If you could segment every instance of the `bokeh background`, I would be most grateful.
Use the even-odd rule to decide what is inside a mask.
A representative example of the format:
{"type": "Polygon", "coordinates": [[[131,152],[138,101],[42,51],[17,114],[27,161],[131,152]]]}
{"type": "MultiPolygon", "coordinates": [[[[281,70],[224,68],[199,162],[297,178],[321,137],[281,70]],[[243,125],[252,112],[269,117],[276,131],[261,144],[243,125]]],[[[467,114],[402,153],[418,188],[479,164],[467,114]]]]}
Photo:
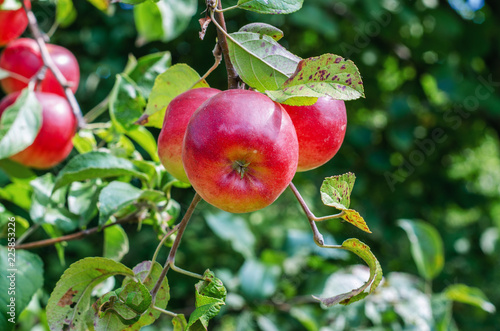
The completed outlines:
{"type": "MultiPolygon", "coordinates": [[[[383,267],[387,282],[376,293],[355,304],[324,309],[310,299],[312,295],[341,293],[342,286],[367,278],[362,260],[348,253],[315,249],[306,219],[289,189],[271,206],[259,212],[241,215],[224,214],[204,203],[198,208],[181,244],[176,263],[186,269],[198,272],[210,268],[224,281],[229,293],[226,306],[210,325],[213,330],[498,330],[500,316],[492,307],[500,308],[500,146],[499,142],[500,122],[500,2],[479,0],[383,0],[306,0],[301,11],[288,15],[262,15],[241,10],[226,12],[226,23],[230,33],[250,22],[266,22],[281,28],[286,35],[279,43],[303,58],[329,53],[339,54],[354,61],[362,74],[367,98],[347,102],[348,126],[344,144],[333,160],[318,169],[296,175],[294,182],[317,216],[336,212],[321,203],[319,189],[324,178],[351,171],[357,176],[350,205],[362,214],[373,233],[366,234],[348,224],[333,221],[318,225],[329,243],[340,243],[347,238],[356,237],[369,245],[383,267]],[[424,222],[436,229],[444,248],[444,268],[431,279],[424,279],[411,253],[411,241],[401,226],[401,219],[424,222]],[[470,304],[449,301],[446,290],[457,283],[482,290],[488,299],[470,304]]],[[[85,1],[74,1],[77,17],[71,25],[56,30],[50,41],[68,47],[77,56],[82,72],[80,87],[76,95],[84,112],[88,112],[109,94],[117,74],[122,72],[130,54],[138,57],[158,51],[171,51],[172,63],[187,63],[202,75],[213,63],[212,51],[216,37],[215,26],[210,26],[203,41],[197,37],[204,4],[200,2],[185,31],[168,42],[139,43],[132,7],[117,4],[106,14],[85,1]]],[[[132,249],[121,262],[131,266],[150,257],[157,243],[155,233],[149,228],[126,227],[132,249]]],[[[192,279],[171,272],[169,276],[172,298],[168,309],[188,314],[193,310],[194,291],[192,279]]],[[[102,251],[99,235],[69,243],[66,250],[68,264],[86,256],[99,256],[102,251]]],[[[46,267],[44,301],[66,266],[61,265],[53,247],[34,251],[43,257],[46,267]]],[[[42,28],[47,32],[53,24],[54,6],[50,1],[32,3],[42,28]]],[[[221,89],[228,87],[224,69],[222,65],[206,79],[211,86],[221,89]]],[[[32,307],[19,328],[30,329],[40,323],[40,311],[32,307]]],[[[192,190],[176,189],[172,192],[184,211],[193,194],[192,190]]],[[[171,327],[170,319],[166,318],[147,330],[166,330],[171,327]]],[[[424,240],[419,243],[425,249],[436,244],[424,240]]],[[[106,121],[110,117],[104,113],[96,121],[106,121]]],[[[224,7],[235,3],[224,0],[224,7]]]]}

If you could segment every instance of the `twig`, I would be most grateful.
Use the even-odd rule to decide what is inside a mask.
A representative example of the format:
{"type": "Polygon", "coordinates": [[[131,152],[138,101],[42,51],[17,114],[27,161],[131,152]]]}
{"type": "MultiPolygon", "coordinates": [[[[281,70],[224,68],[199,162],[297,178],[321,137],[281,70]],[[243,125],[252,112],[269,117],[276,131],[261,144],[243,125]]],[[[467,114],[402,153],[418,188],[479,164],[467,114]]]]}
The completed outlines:
{"type": "Polygon", "coordinates": [[[295,186],[291,181],[289,186],[294,194],[305,213],[307,217],[313,232],[314,240],[317,245],[321,247],[326,247],[324,244],[324,240],[322,235],[317,228],[316,223],[317,222],[323,221],[336,218],[341,218],[345,214],[343,210],[340,214],[336,214],[322,217],[316,217],[312,212],[307,205],[305,201],[295,186]]]}
{"type": "Polygon", "coordinates": [[[75,233],[55,238],[47,239],[14,246],[17,249],[30,249],[44,247],[53,245],[57,243],[65,241],[69,241],[81,239],[91,234],[95,233],[108,227],[129,222],[139,217],[140,211],[138,211],[113,223],[88,229],[75,233]]]}
{"type": "Polygon", "coordinates": [[[202,278],[200,275],[184,270],[174,266],[176,252],[177,252],[182,236],[187,225],[194,211],[196,206],[201,200],[201,196],[196,192],[191,203],[179,225],[178,232],[170,251],[168,257],[166,261],[163,269],[154,287],[150,292],[153,298],[153,302],[154,302],[156,295],[159,290],[164,279],[169,269],[171,268],[176,271],[198,278],[202,278]]]}
{"type": "Polygon", "coordinates": [[[54,63],[51,58],[46,45],[44,36],[40,30],[35,16],[31,9],[27,8],[23,2],[21,2],[24,9],[27,15],[30,30],[33,36],[39,47],[41,54],[42,60],[44,64],[54,75],[59,84],[63,87],[66,98],[71,107],[78,124],[79,129],[83,127],[85,123],[83,117],[80,107],[66,79],[54,63]]]}
{"type": "Polygon", "coordinates": [[[226,36],[227,32],[224,16],[223,12],[221,12],[222,8],[221,1],[223,0],[218,0],[217,6],[214,17],[214,8],[212,9],[208,4],[212,19],[215,21],[217,28],[217,33],[218,43],[221,47],[227,72],[228,78],[228,89],[233,89],[238,88],[239,77],[230,59],[229,54],[229,50],[226,36]]]}

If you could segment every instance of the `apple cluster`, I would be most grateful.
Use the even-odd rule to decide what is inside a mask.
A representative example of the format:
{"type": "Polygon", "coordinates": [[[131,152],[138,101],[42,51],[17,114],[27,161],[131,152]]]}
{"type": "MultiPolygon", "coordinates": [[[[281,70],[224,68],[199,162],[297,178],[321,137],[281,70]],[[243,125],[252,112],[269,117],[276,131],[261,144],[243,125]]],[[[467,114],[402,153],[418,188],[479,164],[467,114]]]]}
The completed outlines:
{"type": "MultiPolygon", "coordinates": [[[[34,82],[35,96],[42,107],[42,123],[39,131],[33,143],[25,149],[9,158],[26,166],[41,169],[51,168],[61,162],[69,155],[73,146],[72,139],[75,133],[77,124],[70,105],[65,97],[64,89],[59,83],[51,70],[46,69],[42,80],[39,76],[45,66],[38,43],[34,39],[18,38],[24,31],[28,24],[28,19],[23,7],[15,10],[0,10],[0,47],[5,46],[0,58],[0,69],[10,75],[0,80],[0,86],[7,96],[0,101],[0,117],[9,106],[13,105],[23,89],[27,88],[30,82],[34,82]]],[[[66,79],[73,93],[77,90],[80,77],[78,62],[73,54],[67,49],[58,45],[46,44],[47,49],[52,61],[66,79]]],[[[28,9],[31,5],[30,1],[26,0],[25,4],[28,9]]],[[[5,0],[0,0],[1,6],[5,0]]]]}
{"type": "Polygon", "coordinates": [[[263,94],[252,90],[234,89],[223,91],[211,88],[195,88],[181,94],[169,102],[158,141],[158,151],[160,159],[166,170],[179,180],[191,184],[200,196],[209,203],[228,212],[239,213],[249,212],[261,209],[273,203],[290,183],[296,172],[314,169],[326,163],[337,153],[344,139],[347,122],[345,102],[327,97],[319,98],[316,103],[310,106],[291,106],[275,102],[263,94]]]}

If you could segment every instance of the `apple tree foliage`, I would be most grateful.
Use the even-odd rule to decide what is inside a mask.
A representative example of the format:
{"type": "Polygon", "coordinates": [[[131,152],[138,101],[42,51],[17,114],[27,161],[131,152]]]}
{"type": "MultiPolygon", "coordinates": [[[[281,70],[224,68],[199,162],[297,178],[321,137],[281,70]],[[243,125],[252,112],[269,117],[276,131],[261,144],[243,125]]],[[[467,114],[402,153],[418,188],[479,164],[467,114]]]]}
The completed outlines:
{"type": "MultiPolygon", "coordinates": [[[[207,330],[210,322],[225,306],[242,307],[241,297],[231,294],[235,280],[223,269],[211,272],[209,263],[199,266],[202,275],[175,267],[170,257],[174,257],[189,216],[181,219],[181,209],[192,209],[180,204],[176,196],[189,194],[190,187],[167,174],[159,162],[154,132],[161,127],[166,107],[175,96],[192,88],[209,86],[207,77],[203,77],[187,63],[173,63],[171,52],[165,51],[138,57],[129,54],[128,61],[116,78],[113,87],[98,106],[84,116],[88,124],[79,129],[74,139],[75,151],[63,165],[46,172],[34,171],[16,164],[6,158],[31,145],[40,126],[40,108],[29,87],[24,90],[22,96],[2,117],[0,125],[0,167],[10,182],[0,190],[0,197],[11,209],[0,205],[1,225],[10,217],[15,217],[18,246],[16,254],[18,268],[17,319],[32,298],[39,298],[45,269],[39,256],[28,251],[32,232],[43,231],[50,245],[54,245],[60,264],[65,266],[67,241],[84,238],[95,233],[103,233],[103,257],[85,257],[69,265],[59,278],[46,302],[46,322],[52,330],[136,330],[156,322],[161,315],[170,315],[173,330],[207,330]],[[149,229],[159,244],[149,260],[132,262],[131,267],[121,262],[129,251],[141,248],[129,240],[130,222],[140,231],[149,229]],[[187,314],[168,311],[176,292],[192,296],[193,308],[187,314]],[[199,279],[192,289],[176,289],[174,271],[199,279]],[[159,263],[161,251],[171,249],[165,267],[159,263]],[[104,111],[108,111],[109,121],[93,123],[104,111]]],[[[352,60],[329,53],[300,58],[278,42],[285,37],[283,31],[269,24],[256,22],[245,25],[234,32],[226,32],[213,15],[218,13],[216,2],[199,3],[195,0],[125,0],[119,1],[87,0],[99,10],[111,16],[117,5],[131,6],[137,33],[137,45],[155,41],[167,42],[182,35],[192,17],[207,7],[206,17],[199,20],[202,40],[207,29],[218,29],[226,41],[227,57],[237,74],[239,83],[265,94],[274,101],[292,105],[310,105],[323,95],[346,101],[366,97],[361,74],[352,60]]],[[[286,247],[290,256],[288,268],[304,266],[303,258],[308,251],[327,258],[347,259],[346,251],[357,255],[368,267],[358,265],[342,269],[329,266],[323,270],[330,273],[325,287],[303,301],[279,304],[300,326],[310,330],[318,330],[321,318],[308,303],[313,300],[325,307],[343,304],[332,309],[328,319],[335,319],[348,311],[348,305],[363,299],[369,304],[392,304],[389,290],[398,297],[400,319],[415,318],[409,311],[413,308],[409,296],[421,304],[440,308],[441,314],[417,316],[416,325],[431,325],[436,321],[447,327],[452,300],[471,304],[490,312],[495,309],[479,289],[461,284],[451,285],[429,303],[422,290],[425,284],[404,274],[391,273],[387,276],[388,290],[375,291],[382,280],[382,268],[367,244],[350,237],[338,245],[331,235],[322,235],[314,224],[323,218],[309,218],[314,236],[306,232],[286,230],[286,247]]],[[[270,298],[277,288],[282,269],[269,261],[285,261],[283,256],[268,254],[258,259],[254,248],[258,240],[242,217],[219,212],[205,205],[207,210],[200,209],[210,229],[245,259],[239,273],[242,293],[249,303],[270,298]]],[[[445,260],[440,236],[430,225],[402,219],[398,224],[408,235],[412,254],[420,275],[429,282],[440,274],[445,260]]],[[[356,177],[351,172],[325,178],[319,191],[323,204],[338,211],[328,222],[343,221],[367,233],[372,233],[361,214],[349,205],[356,177]]],[[[261,14],[284,15],[300,10],[304,2],[299,0],[278,0],[260,1],[238,0],[226,13],[249,12],[261,14]]],[[[77,7],[71,0],[56,0],[54,21],[62,28],[79,19],[77,7]]],[[[256,325],[263,329],[277,328],[264,309],[253,314],[242,314],[239,324],[256,325]]],[[[7,330],[14,326],[5,319],[7,296],[4,291],[0,295],[0,329],[7,330]]],[[[7,269],[6,249],[2,246],[2,271],[7,269]]],[[[217,64],[224,51],[216,48],[213,53],[217,64]]],[[[292,280],[283,291],[295,292],[292,280]]],[[[186,240],[180,250],[193,244],[186,240]]],[[[371,314],[372,322],[383,317],[371,314]]],[[[312,259],[307,262],[311,268],[316,262],[312,259]]],[[[0,78],[10,75],[0,70],[0,78]]],[[[291,273],[297,278],[308,274],[291,273]]],[[[199,51],[211,55],[206,47],[199,51]]],[[[32,242],[34,248],[41,243],[32,242]]]]}

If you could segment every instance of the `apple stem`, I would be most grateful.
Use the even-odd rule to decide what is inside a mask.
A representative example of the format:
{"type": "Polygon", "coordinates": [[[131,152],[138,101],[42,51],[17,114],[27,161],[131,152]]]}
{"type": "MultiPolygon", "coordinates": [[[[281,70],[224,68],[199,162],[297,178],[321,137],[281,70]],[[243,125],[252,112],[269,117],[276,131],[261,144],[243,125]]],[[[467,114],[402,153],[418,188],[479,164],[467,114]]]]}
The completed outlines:
{"type": "Polygon", "coordinates": [[[204,279],[201,275],[184,270],[175,266],[175,256],[177,252],[181,240],[184,232],[189,221],[195,209],[197,204],[202,200],[201,196],[197,193],[195,193],[194,197],[183,218],[178,226],[178,232],[173,244],[171,248],[163,269],[155,285],[150,293],[153,298],[153,303],[156,296],[167,273],[170,268],[175,271],[192,277],[197,278],[204,279]]]}
{"type": "Polygon", "coordinates": [[[37,19],[31,9],[27,8],[23,1],[21,1],[23,7],[26,13],[28,20],[30,30],[40,49],[42,60],[44,64],[54,75],[59,84],[63,87],[66,98],[71,107],[79,128],[84,127],[85,123],[80,107],[66,79],[55,65],[51,58],[47,48],[45,38],[38,25],[37,19]]]}
{"type": "Polygon", "coordinates": [[[224,15],[222,11],[222,6],[221,4],[222,0],[218,0],[216,8],[211,7],[210,0],[207,0],[207,6],[211,16],[212,20],[217,28],[217,35],[218,43],[222,51],[227,72],[228,78],[228,89],[235,89],[239,87],[239,76],[236,71],[230,59],[229,52],[228,44],[226,36],[227,35],[227,31],[225,23],[224,15]],[[213,16],[215,11],[215,17],[213,16]]]}

